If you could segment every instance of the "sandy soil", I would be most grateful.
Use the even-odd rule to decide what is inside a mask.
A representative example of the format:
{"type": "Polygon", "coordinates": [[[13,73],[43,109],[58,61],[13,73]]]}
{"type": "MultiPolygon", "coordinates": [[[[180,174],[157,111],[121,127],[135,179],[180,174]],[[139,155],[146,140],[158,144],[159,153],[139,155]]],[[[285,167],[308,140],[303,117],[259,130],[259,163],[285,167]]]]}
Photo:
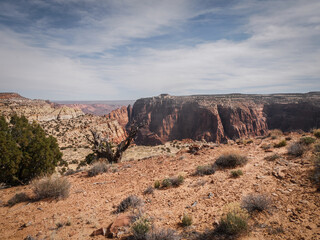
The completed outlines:
{"type": "MultiPolygon", "coordinates": [[[[159,227],[176,229],[184,239],[193,239],[197,234],[209,229],[213,229],[213,225],[219,221],[224,207],[228,203],[241,200],[246,195],[252,193],[260,193],[267,194],[272,198],[273,202],[271,209],[266,212],[253,214],[250,219],[250,232],[242,239],[320,239],[320,195],[308,177],[312,168],[311,150],[301,157],[294,158],[287,155],[285,147],[272,149],[273,152],[266,152],[261,148],[261,144],[277,143],[283,136],[276,139],[253,139],[253,143],[245,145],[236,143],[204,148],[200,150],[199,155],[192,155],[183,150],[177,153],[164,154],[148,158],[146,152],[155,153],[144,148],[144,156],[137,147],[137,155],[141,155],[142,160],[134,160],[122,162],[115,167],[118,171],[104,173],[94,177],[88,178],[86,172],[81,172],[67,177],[72,184],[70,196],[63,200],[45,200],[37,202],[21,203],[9,207],[4,204],[18,192],[26,192],[32,195],[31,186],[22,186],[0,190],[0,200],[2,204],[0,208],[0,239],[23,239],[30,234],[37,239],[106,239],[102,236],[88,237],[94,230],[107,226],[114,221],[117,216],[113,212],[118,204],[125,198],[133,194],[143,199],[146,203],[144,207],[146,214],[153,217],[155,225],[159,227]],[[249,162],[242,168],[244,175],[236,179],[230,177],[230,170],[219,170],[215,174],[207,176],[193,176],[196,166],[213,163],[223,151],[236,150],[248,156],[249,162]],[[155,190],[152,195],[143,195],[144,190],[158,180],[177,175],[185,175],[185,182],[179,187],[160,190],[155,190]],[[193,217],[193,225],[186,228],[179,227],[181,217],[185,212],[193,217]],[[274,153],[280,154],[281,158],[274,161],[268,161],[263,158],[274,153]],[[282,171],[284,178],[275,177],[273,172],[282,171]],[[65,223],[70,222],[71,226],[56,227],[57,223],[65,223]],[[283,232],[276,231],[281,228],[283,232]]],[[[289,143],[302,137],[296,133],[289,135],[293,138],[289,143]]]]}

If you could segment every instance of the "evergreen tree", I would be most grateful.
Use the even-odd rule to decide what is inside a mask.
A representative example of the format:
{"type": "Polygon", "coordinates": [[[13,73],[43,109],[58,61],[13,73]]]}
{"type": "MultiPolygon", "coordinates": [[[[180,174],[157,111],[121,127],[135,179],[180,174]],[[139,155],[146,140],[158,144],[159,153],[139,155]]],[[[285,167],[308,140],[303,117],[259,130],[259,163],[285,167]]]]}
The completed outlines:
{"type": "Polygon", "coordinates": [[[0,122],[0,170],[1,168],[0,177],[0,181],[11,185],[15,185],[28,182],[35,177],[46,174],[50,174],[54,172],[55,168],[62,159],[62,154],[59,149],[56,139],[51,136],[47,137],[44,131],[39,124],[35,123],[29,124],[27,119],[24,117],[19,117],[15,115],[11,117],[10,125],[5,121],[4,117],[1,117],[0,122]]]}

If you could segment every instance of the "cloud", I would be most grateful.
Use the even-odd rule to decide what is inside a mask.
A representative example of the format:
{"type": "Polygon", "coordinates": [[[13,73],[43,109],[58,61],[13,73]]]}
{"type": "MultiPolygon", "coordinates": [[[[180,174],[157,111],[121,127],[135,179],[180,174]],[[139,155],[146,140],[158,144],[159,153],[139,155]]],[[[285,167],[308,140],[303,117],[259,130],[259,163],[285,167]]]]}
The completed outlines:
{"type": "Polygon", "coordinates": [[[174,1],[106,1],[90,0],[68,1],[43,1],[33,0],[25,12],[21,10],[25,5],[2,5],[11,12],[0,17],[17,21],[0,25],[0,57],[1,89],[22,92],[43,98],[58,99],[132,99],[155,95],[165,92],[181,95],[192,94],[241,92],[246,93],[303,92],[320,89],[320,51],[319,47],[320,33],[320,4],[317,0],[303,1],[262,1],[248,0],[239,2],[178,0],[174,1]],[[246,36],[238,38],[236,34],[242,34],[246,36]],[[31,11],[31,6],[37,10],[31,11]],[[44,15],[41,10],[46,10],[44,15]],[[205,25],[205,30],[200,30],[205,25]]]}

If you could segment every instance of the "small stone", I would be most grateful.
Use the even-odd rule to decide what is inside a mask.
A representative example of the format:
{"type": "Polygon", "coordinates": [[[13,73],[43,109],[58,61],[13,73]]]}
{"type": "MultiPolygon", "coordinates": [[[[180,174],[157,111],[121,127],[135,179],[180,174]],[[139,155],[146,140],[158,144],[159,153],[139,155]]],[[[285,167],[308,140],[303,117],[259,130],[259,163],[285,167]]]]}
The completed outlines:
{"type": "Polygon", "coordinates": [[[279,196],[275,193],[270,194],[276,197],[277,197],[279,196]]]}
{"type": "Polygon", "coordinates": [[[196,200],[191,206],[191,207],[195,207],[196,206],[198,202],[196,200]]]}
{"type": "Polygon", "coordinates": [[[209,199],[213,197],[213,193],[210,192],[208,196],[209,199]]]}

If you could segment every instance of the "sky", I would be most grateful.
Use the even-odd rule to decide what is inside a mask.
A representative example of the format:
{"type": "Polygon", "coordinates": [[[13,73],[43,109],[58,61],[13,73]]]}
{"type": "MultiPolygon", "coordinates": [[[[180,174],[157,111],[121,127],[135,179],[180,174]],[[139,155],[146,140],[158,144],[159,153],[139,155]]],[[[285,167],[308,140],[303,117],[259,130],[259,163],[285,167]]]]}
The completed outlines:
{"type": "Polygon", "coordinates": [[[141,0],[0,0],[0,92],[19,92],[23,97],[56,100],[120,100],[154,96],[164,93],[172,95],[215,94],[236,93],[280,93],[320,91],[320,0],[141,0]]]}

